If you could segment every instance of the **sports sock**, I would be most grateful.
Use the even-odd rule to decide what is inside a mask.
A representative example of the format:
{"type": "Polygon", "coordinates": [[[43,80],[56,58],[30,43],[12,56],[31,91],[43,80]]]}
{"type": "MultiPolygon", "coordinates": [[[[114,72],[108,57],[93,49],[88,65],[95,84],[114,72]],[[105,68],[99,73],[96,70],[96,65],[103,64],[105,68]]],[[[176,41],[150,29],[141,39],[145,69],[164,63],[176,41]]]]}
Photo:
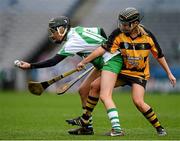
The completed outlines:
{"type": "Polygon", "coordinates": [[[90,120],[92,121],[92,119],[89,119],[92,117],[91,114],[94,109],[94,108],[98,102],[99,98],[98,97],[88,96],[85,109],[82,116],[82,120],[86,123],[91,121],[90,120]]]}
{"type": "Polygon", "coordinates": [[[120,131],[121,130],[119,118],[117,108],[110,108],[112,109],[108,109],[107,112],[107,113],[112,125],[112,129],[117,130],[115,131],[120,131]]]}
{"type": "Polygon", "coordinates": [[[142,114],[146,117],[145,118],[152,124],[153,128],[154,126],[157,130],[159,128],[163,128],[160,123],[159,120],[158,120],[156,115],[152,108],[151,108],[146,112],[142,114]]]}

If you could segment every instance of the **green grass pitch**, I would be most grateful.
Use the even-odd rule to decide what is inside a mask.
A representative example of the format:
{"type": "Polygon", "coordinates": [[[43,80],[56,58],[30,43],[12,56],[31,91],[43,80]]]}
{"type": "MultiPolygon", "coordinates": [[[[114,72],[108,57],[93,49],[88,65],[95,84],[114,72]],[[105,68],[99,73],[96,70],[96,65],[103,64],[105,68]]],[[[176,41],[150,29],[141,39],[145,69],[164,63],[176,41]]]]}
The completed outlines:
{"type": "Polygon", "coordinates": [[[165,95],[159,94],[146,94],[145,99],[147,103],[151,105],[156,112],[160,121],[167,131],[168,135],[164,137],[158,137],[155,131],[145,118],[139,113],[133,104],[131,100],[130,93],[121,94],[122,92],[113,95],[115,101],[118,108],[122,128],[123,128],[126,134],[124,137],[109,137],[102,135],[106,132],[110,130],[110,124],[108,120],[106,112],[101,102],[97,106],[94,111],[93,119],[94,123],[94,128],[95,134],[93,135],[73,136],[68,134],[67,131],[69,129],[76,128],[76,126],[67,125],[65,120],[71,118],[81,115],[81,106],[79,96],[78,94],[73,94],[67,93],[64,95],[59,96],[55,94],[45,93],[41,96],[36,96],[32,95],[28,92],[5,92],[1,91],[0,94],[0,139],[7,140],[26,140],[24,139],[33,140],[122,140],[147,140],[180,140],[180,101],[180,94],[169,94],[165,95]]]}

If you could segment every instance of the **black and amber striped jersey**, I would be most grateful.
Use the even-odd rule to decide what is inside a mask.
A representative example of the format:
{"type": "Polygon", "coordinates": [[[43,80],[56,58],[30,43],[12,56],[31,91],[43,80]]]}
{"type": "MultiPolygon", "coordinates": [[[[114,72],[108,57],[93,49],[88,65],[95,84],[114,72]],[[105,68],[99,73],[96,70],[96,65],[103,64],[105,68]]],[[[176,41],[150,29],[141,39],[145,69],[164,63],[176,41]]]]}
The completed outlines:
{"type": "Polygon", "coordinates": [[[139,28],[140,34],[134,39],[122,32],[121,32],[119,28],[113,31],[109,37],[108,40],[105,45],[101,46],[112,53],[116,52],[118,49],[121,53],[124,61],[123,66],[121,72],[121,74],[124,74],[129,76],[136,77],[147,80],[150,76],[149,67],[149,53],[152,52],[153,56],[156,58],[160,58],[164,56],[160,47],[158,43],[153,34],[142,26],[139,25],[138,28],[139,28]]]}

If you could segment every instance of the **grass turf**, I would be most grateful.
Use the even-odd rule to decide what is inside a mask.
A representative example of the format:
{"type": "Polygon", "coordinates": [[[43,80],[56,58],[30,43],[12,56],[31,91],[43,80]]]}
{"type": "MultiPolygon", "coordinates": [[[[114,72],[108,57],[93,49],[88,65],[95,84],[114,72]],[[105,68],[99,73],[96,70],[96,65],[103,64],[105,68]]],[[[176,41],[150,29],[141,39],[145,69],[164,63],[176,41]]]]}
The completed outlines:
{"type": "Polygon", "coordinates": [[[67,94],[60,96],[53,94],[45,93],[41,96],[36,96],[32,95],[28,92],[18,92],[12,91],[6,92],[0,91],[0,139],[9,140],[20,140],[24,139],[33,140],[96,140],[130,140],[128,139],[137,140],[180,140],[180,111],[179,113],[180,102],[179,104],[180,95],[176,94],[160,95],[162,94],[147,94],[145,98],[146,102],[151,105],[156,112],[161,122],[166,129],[168,133],[168,135],[164,137],[158,137],[155,131],[145,118],[137,110],[133,104],[130,97],[130,93],[122,94],[114,94],[113,96],[117,106],[119,113],[120,117],[121,125],[124,130],[126,134],[124,137],[109,137],[102,135],[109,130],[111,126],[108,120],[106,112],[101,102],[99,102],[98,106],[95,108],[93,118],[95,135],[81,136],[73,136],[68,134],[67,131],[69,129],[76,128],[76,126],[71,126],[66,124],[64,120],[71,118],[81,115],[81,106],[79,96],[76,94],[67,94]]]}

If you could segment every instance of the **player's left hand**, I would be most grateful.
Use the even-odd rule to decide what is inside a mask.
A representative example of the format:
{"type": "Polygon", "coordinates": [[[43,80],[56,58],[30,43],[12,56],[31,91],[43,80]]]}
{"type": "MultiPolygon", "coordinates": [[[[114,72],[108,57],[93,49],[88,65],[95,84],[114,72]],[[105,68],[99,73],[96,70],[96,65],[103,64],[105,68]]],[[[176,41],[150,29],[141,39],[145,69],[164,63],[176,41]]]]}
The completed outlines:
{"type": "Polygon", "coordinates": [[[170,82],[174,88],[176,84],[176,79],[172,73],[168,75],[168,77],[170,81],[170,82]]]}

